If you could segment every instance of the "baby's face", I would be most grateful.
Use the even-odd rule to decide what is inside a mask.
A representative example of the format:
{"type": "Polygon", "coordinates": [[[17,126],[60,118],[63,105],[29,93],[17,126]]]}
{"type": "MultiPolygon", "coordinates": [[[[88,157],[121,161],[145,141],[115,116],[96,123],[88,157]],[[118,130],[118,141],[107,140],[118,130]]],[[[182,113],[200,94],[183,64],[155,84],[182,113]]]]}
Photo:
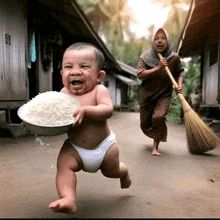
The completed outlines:
{"type": "Polygon", "coordinates": [[[159,31],[155,36],[154,40],[154,44],[153,46],[155,50],[159,53],[162,53],[167,49],[168,45],[167,39],[165,33],[163,31],[159,31]]]}
{"type": "Polygon", "coordinates": [[[62,76],[62,80],[64,85],[69,91],[71,93],[75,95],[82,95],[92,90],[101,80],[99,76],[99,72],[97,65],[96,57],[94,51],[84,49],[86,50],[70,50],[65,53],[63,59],[61,74],[62,76]]]}

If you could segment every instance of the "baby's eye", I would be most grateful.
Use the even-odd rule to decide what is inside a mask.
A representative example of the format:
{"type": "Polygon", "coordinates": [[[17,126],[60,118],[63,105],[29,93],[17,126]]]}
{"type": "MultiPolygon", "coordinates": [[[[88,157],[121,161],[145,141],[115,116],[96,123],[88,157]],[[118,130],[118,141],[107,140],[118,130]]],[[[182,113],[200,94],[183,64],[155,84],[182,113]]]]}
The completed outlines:
{"type": "Polygon", "coordinates": [[[64,67],[65,69],[69,69],[73,67],[70,65],[65,65],[64,67]]]}
{"type": "Polygon", "coordinates": [[[84,64],[80,66],[82,67],[80,68],[86,69],[90,67],[89,65],[84,64]]]}

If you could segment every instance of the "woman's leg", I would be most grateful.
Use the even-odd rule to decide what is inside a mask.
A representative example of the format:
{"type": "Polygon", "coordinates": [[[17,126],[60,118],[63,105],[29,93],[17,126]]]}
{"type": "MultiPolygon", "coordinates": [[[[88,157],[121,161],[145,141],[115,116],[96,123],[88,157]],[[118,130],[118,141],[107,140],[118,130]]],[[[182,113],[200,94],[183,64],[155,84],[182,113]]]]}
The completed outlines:
{"type": "Polygon", "coordinates": [[[170,97],[168,97],[158,100],[157,104],[152,115],[152,137],[154,141],[153,140],[153,145],[152,154],[158,156],[162,155],[161,154],[158,149],[159,148],[159,144],[161,141],[166,142],[167,140],[167,131],[166,120],[165,116],[166,116],[169,110],[170,102],[170,97]]]}
{"type": "Polygon", "coordinates": [[[157,141],[155,138],[153,144],[152,154],[156,156],[160,156],[161,154],[160,152],[159,154],[158,148],[160,141],[157,141]]]}

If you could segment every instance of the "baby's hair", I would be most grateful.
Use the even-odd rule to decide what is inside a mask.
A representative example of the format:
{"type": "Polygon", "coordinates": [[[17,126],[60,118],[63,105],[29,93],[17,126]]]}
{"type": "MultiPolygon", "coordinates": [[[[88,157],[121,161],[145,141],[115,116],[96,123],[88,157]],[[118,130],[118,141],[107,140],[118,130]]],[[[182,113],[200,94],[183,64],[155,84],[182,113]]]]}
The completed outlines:
{"type": "Polygon", "coordinates": [[[98,48],[92,44],[84,42],[78,42],[76,43],[75,43],[69,46],[65,51],[65,53],[70,50],[75,50],[92,49],[94,52],[96,57],[97,63],[97,65],[100,71],[103,67],[105,60],[103,53],[98,48]]]}

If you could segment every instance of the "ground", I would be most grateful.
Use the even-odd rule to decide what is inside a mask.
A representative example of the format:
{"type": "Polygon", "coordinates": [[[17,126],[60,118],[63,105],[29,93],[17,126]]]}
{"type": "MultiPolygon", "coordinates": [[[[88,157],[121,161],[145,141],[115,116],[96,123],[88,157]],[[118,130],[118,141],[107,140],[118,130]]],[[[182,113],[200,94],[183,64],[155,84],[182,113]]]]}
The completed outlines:
{"type": "Polygon", "coordinates": [[[78,172],[77,195],[78,212],[74,215],[53,213],[48,207],[49,203],[58,198],[55,185],[56,163],[57,156],[61,146],[67,135],[44,137],[32,136],[13,138],[0,138],[0,168],[1,172],[0,185],[0,218],[220,218],[220,205],[219,200],[220,196],[220,148],[218,147],[204,155],[192,155],[188,152],[186,140],[185,128],[184,124],[180,125],[174,122],[168,122],[168,141],[161,144],[159,148],[163,156],[152,156],[151,152],[152,140],[145,136],[140,129],[139,124],[139,112],[114,112],[109,124],[112,130],[116,135],[118,144],[120,145],[120,154],[121,160],[128,166],[133,185],[128,189],[120,189],[120,183],[118,179],[109,179],[103,176],[100,171],[94,174],[86,173],[82,171],[78,172]]]}

